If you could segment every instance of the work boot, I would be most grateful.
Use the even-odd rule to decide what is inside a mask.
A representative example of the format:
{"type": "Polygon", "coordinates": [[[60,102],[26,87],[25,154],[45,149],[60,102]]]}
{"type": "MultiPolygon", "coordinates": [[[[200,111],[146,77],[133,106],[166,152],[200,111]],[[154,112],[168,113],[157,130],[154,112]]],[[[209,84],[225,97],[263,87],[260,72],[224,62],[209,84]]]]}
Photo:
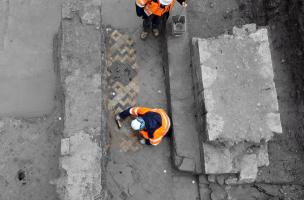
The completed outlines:
{"type": "Polygon", "coordinates": [[[142,40],[146,40],[148,36],[149,33],[145,31],[142,31],[140,35],[140,37],[142,40]]]}
{"type": "Polygon", "coordinates": [[[157,29],[152,29],[152,30],[154,37],[158,37],[159,35],[159,30],[157,29]]]}

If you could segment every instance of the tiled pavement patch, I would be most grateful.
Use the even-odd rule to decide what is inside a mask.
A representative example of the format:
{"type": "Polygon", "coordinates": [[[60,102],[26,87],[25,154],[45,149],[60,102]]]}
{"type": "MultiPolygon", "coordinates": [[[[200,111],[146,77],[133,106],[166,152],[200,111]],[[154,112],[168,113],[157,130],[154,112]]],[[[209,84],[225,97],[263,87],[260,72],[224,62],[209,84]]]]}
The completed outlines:
{"type": "Polygon", "coordinates": [[[138,67],[136,61],[136,56],[135,43],[133,39],[127,34],[115,29],[107,28],[107,42],[106,46],[107,50],[107,71],[108,97],[108,109],[114,113],[117,113],[128,107],[133,106],[137,104],[137,97],[139,88],[138,85],[138,67]]]}

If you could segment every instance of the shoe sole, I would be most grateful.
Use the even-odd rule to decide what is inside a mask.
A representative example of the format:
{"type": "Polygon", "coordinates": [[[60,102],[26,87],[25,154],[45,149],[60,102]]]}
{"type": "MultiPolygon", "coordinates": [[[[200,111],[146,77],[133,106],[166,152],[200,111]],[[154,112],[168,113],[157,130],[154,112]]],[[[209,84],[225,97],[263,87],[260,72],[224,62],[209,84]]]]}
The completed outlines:
{"type": "Polygon", "coordinates": [[[147,39],[149,34],[148,34],[144,37],[143,38],[140,34],[140,39],[145,40],[147,39]]]}

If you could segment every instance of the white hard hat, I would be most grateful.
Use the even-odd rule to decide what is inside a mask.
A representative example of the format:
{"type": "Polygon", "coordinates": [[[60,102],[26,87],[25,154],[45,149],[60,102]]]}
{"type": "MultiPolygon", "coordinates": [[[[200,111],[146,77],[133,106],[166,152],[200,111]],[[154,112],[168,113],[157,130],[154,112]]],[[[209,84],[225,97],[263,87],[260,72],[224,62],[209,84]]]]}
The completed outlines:
{"type": "Polygon", "coordinates": [[[145,125],[145,124],[144,120],[140,117],[135,118],[137,119],[132,120],[131,125],[132,129],[138,131],[144,129],[145,125]]]}
{"type": "Polygon", "coordinates": [[[160,2],[160,4],[165,5],[170,5],[168,4],[172,3],[173,0],[159,0],[160,2]]]}

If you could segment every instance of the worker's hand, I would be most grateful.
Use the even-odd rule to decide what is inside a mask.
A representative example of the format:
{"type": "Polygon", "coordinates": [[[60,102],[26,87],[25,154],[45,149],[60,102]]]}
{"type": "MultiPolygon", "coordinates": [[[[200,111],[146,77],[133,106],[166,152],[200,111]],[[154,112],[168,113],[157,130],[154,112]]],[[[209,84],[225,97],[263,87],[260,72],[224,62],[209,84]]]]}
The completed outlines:
{"type": "Polygon", "coordinates": [[[143,138],[139,140],[140,144],[144,145],[146,142],[144,138],[143,138]]]}
{"type": "Polygon", "coordinates": [[[187,3],[186,2],[182,2],[182,6],[185,7],[187,7],[187,3]]]}
{"type": "Polygon", "coordinates": [[[120,116],[118,114],[115,116],[115,120],[119,129],[122,127],[120,120],[121,120],[120,116]]]}

